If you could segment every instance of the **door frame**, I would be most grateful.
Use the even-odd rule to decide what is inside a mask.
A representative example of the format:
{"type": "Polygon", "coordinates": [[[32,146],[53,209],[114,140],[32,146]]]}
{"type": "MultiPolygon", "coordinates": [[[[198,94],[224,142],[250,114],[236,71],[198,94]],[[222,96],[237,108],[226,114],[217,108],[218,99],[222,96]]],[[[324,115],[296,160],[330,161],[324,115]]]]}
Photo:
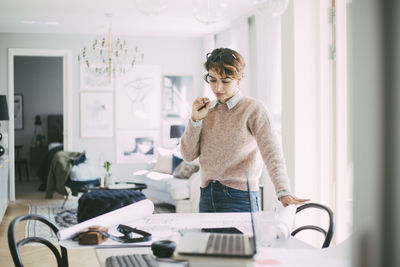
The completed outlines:
{"type": "Polygon", "coordinates": [[[9,201],[15,201],[15,166],[14,135],[14,89],[14,56],[29,56],[52,57],[62,57],[63,61],[63,125],[64,149],[67,151],[72,149],[72,129],[73,131],[72,118],[72,54],[70,50],[44,49],[26,49],[8,48],[8,93],[9,112],[10,116],[8,133],[9,137],[9,181],[9,201]]]}

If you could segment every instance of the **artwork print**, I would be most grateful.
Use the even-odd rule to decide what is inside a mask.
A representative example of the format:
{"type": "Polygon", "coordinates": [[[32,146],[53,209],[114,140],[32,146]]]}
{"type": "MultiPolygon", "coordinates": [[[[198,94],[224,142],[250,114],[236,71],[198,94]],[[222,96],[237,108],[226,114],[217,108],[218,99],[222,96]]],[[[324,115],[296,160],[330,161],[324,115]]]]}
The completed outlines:
{"type": "Polygon", "coordinates": [[[155,158],[155,146],[157,142],[158,138],[158,131],[150,130],[117,130],[117,163],[146,163],[150,160],[155,158]]]}
{"type": "Polygon", "coordinates": [[[15,94],[14,99],[14,129],[17,130],[23,130],[24,126],[23,115],[23,95],[21,94],[15,94]]]}
{"type": "Polygon", "coordinates": [[[86,93],[81,93],[81,138],[108,138],[113,136],[113,93],[96,93],[88,92],[86,93]]]}
{"type": "Polygon", "coordinates": [[[134,68],[123,76],[118,78],[116,82],[116,102],[118,105],[116,108],[116,127],[119,129],[155,129],[160,128],[161,106],[161,85],[160,70],[159,66],[147,65],[135,65],[134,68]]]}

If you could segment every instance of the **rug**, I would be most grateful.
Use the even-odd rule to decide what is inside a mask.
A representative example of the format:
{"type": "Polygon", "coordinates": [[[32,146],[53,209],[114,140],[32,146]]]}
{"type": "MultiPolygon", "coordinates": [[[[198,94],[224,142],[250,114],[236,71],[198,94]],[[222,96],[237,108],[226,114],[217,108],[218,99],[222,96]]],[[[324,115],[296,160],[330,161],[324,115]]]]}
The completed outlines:
{"type": "MultiPolygon", "coordinates": [[[[37,214],[42,216],[46,218],[55,224],[61,230],[77,224],[77,213],[78,203],[67,203],[62,210],[61,204],[45,205],[30,205],[29,214],[37,214]]],[[[53,243],[57,243],[58,241],[56,236],[48,226],[43,223],[39,221],[33,220],[28,220],[26,227],[26,237],[40,236],[48,240],[53,243]]],[[[172,205],[166,204],[155,204],[155,209],[154,213],[174,213],[176,208],[172,205]]],[[[35,245],[35,242],[30,244],[35,245]]]]}
{"type": "MultiPolygon", "coordinates": [[[[44,217],[55,224],[60,230],[71,226],[77,223],[77,211],[78,203],[67,203],[62,209],[61,204],[45,205],[30,205],[29,214],[36,214],[40,215],[44,217]]],[[[53,243],[57,243],[57,237],[49,227],[43,223],[39,221],[35,220],[29,220],[26,225],[26,237],[40,236],[48,240],[53,243]]]]}

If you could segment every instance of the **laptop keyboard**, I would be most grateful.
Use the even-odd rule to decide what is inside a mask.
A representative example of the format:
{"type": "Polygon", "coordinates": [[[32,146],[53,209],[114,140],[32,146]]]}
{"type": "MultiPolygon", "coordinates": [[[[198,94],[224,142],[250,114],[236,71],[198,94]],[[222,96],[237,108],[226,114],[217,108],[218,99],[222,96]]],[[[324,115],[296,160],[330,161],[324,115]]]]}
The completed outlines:
{"type": "Polygon", "coordinates": [[[210,234],[206,247],[206,253],[217,254],[230,254],[228,255],[237,254],[245,254],[245,240],[248,240],[243,235],[237,234],[210,234]]]}
{"type": "Polygon", "coordinates": [[[130,254],[132,255],[128,255],[112,256],[107,258],[106,261],[106,267],[129,267],[133,266],[138,267],[157,267],[159,266],[157,261],[156,261],[154,256],[150,254],[130,254]]]}

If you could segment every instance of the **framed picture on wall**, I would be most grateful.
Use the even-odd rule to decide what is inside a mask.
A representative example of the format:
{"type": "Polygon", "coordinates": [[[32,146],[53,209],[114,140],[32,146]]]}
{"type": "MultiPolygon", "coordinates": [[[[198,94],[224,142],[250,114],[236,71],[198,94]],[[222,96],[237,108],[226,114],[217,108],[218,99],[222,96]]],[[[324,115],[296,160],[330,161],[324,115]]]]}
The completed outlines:
{"type": "Polygon", "coordinates": [[[85,90],[94,91],[92,90],[99,91],[109,91],[113,90],[113,76],[105,75],[107,74],[100,75],[94,72],[93,69],[89,69],[85,64],[81,64],[80,67],[80,90],[85,91],[85,90]]]}
{"type": "Polygon", "coordinates": [[[159,131],[155,130],[117,130],[116,137],[116,149],[117,163],[147,163],[151,160],[156,158],[155,148],[158,143],[159,135],[159,131]]]}
{"type": "Polygon", "coordinates": [[[23,101],[23,95],[21,94],[15,94],[14,97],[14,129],[17,130],[23,130],[24,126],[24,118],[23,113],[24,115],[23,108],[24,110],[23,101]]]}
{"type": "Polygon", "coordinates": [[[81,138],[111,138],[113,135],[113,93],[95,92],[82,92],[80,95],[80,103],[81,133],[81,138]]]}
{"type": "Polygon", "coordinates": [[[161,122],[161,81],[160,66],[156,65],[147,65],[137,64],[132,70],[116,80],[116,103],[119,103],[116,107],[116,129],[159,129],[161,122]]]}
{"type": "Polygon", "coordinates": [[[191,105],[188,104],[187,99],[187,93],[193,90],[193,76],[184,76],[164,75],[163,78],[163,118],[186,118],[190,114],[191,110],[191,105]]]}

